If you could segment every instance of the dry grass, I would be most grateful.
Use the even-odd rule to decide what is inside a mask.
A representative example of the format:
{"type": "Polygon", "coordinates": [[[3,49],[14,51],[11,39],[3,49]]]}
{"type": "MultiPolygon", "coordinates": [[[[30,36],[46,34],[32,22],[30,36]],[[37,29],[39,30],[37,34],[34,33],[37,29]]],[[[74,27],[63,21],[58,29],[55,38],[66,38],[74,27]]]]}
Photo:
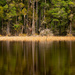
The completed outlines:
{"type": "Polygon", "coordinates": [[[60,36],[24,36],[26,37],[22,36],[9,36],[11,37],[5,36],[1,36],[0,39],[0,41],[75,41],[75,37],[71,36],[71,37],[64,36],[66,37],[60,36]]]}

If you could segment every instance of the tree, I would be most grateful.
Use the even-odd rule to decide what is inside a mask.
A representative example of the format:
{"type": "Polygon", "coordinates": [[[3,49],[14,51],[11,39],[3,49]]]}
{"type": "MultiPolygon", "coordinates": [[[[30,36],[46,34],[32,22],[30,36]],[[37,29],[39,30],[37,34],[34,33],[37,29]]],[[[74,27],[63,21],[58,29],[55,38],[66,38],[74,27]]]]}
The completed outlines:
{"type": "Polygon", "coordinates": [[[6,11],[5,16],[6,14],[5,19],[6,21],[7,19],[7,35],[10,35],[10,22],[15,15],[16,17],[16,10],[14,2],[9,4],[7,6],[7,3],[4,7],[4,11],[6,11]]]}
{"type": "MultiPolygon", "coordinates": [[[[27,13],[27,11],[24,7],[22,10],[22,14],[24,15],[24,24],[26,30],[25,21],[25,17],[27,13]]],[[[22,32],[23,34],[23,29],[22,32]]]]}
{"type": "Polygon", "coordinates": [[[68,33],[72,34],[72,29],[74,32],[75,28],[74,26],[75,20],[74,22],[75,17],[74,19],[75,15],[75,3],[74,3],[75,1],[73,0],[0,0],[0,23],[1,21],[0,26],[0,32],[2,32],[4,33],[0,33],[4,35],[5,35],[5,30],[6,32],[6,34],[9,35],[10,35],[10,32],[13,36],[14,35],[15,29],[12,27],[15,25],[21,25],[19,26],[20,28],[18,31],[19,35],[20,33],[24,34],[23,33],[29,34],[28,35],[32,33],[33,36],[34,34],[39,32],[40,34],[40,29],[44,29],[48,28],[48,29],[52,30],[55,35],[66,35],[68,33]],[[4,30],[4,32],[3,31],[1,30],[4,30]]]}
{"type": "Polygon", "coordinates": [[[74,3],[71,1],[68,2],[69,6],[70,13],[69,14],[70,26],[70,32],[69,32],[71,36],[72,32],[72,23],[74,12],[73,14],[73,9],[71,8],[75,7],[74,3]]]}
{"type": "Polygon", "coordinates": [[[3,33],[3,23],[4,13],[3,8],[4,7],[0,6],[0,17],[2,20],[2,35],[3,33]]]}
{"type": "Polygon", "coordinates": [[[34,16],[34,0],[33,1],[33,18],[32,22],[33,20],[32,25],[32,35],[35,35],[35,27],[34,16]]]}

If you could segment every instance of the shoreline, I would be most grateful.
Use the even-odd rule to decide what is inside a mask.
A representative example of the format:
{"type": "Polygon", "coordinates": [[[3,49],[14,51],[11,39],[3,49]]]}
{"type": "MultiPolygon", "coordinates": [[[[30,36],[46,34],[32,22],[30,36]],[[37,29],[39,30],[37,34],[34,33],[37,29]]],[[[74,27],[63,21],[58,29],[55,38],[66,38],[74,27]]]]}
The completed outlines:
{"type": "Polygon", "coordinates": [[[0,41],[75,41],[75,37],[73,36],[0,36],[0,41]]]}

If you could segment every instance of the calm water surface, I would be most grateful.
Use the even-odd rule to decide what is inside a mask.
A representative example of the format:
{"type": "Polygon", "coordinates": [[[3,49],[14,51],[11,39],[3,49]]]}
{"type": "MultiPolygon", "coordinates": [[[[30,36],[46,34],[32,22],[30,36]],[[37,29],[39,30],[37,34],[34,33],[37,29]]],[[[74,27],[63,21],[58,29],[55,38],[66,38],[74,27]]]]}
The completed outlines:
{"type": "Polygon", "coordinates": [[[25,42],[21,41],[23,42],[12,42],[7,41],[3,42],[0,42],[0,75],[75,75],[75,42],[73,41],[67,41],[65,42],[66,41],[60,42],[62,41],[56,42],[57,41],[51,42],[25,42]]]}

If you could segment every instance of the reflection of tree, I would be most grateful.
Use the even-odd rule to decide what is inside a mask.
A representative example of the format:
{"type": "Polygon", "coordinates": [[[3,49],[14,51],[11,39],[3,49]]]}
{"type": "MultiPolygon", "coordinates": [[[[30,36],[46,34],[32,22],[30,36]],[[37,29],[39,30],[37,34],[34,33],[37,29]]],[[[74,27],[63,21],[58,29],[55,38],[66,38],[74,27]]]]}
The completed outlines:
{"type": "Polygon", "coordinates": [[[34,44],[37,46],[35,46],[36,54],[36,75],[38,75],[38,65],[39,67],[38,62],[38,42],[34,44]]]}
{"type": "Polygon", "coordinates": [[[11,50],[10,49],[10,42],[8,41],[6,41],[7,47],[7,51],[11,50]]]}
{"type": "Polygon", "coordinates": [[[32,54],[33,66],[33,75],[35,75],[34,68],[34,53],[35,47],[35,43],[36,42],[32,41],[32,54]]]}
{"type": "MultiPolygon", "coordinates": [[[[45,54],[46,47],[45,45],[44,54],[44,75],[46,75],[46,65],[45,54]]],[[[46,46],[46,41],[44,42],[45,44],[46,46]]]]}
{"type": "MultiPolygon", "coordinates": [[[[69,56],[69,51],[70,53],[71,62],[72,60],[72,43],[71,41],[69,42],[70,50],[68,50],[69,48],[66,44],[66,42],[45,42],[47,41],[43,42],[37,42],[33,41],[31,42],[3,42],[3,48],[1,47],[3,51],[3,55],[1,54],[2,52],[0,52],[0,75],[25,75],[23,74],[28,75],[70,75],[70,73],[69,73],[72,67],[69,62],[70,61],[69,56]]],[[[72,65],[72,61],[71,63],[72,65]]]]}
{"type": "Polygon", "coordinates": [[[51,50],[47,52],[46,56],[46,60],[47,64],[46,65],[47,69],[46,70],[47,74],[56,75],[64,75],[65,73],[68,74],[69,67],[68,69],[69,64],[68,57],[69,59],[68,55],[69,55],[67,51],[69,50],[66,48],[66,43],[64,42],[59,41],[61,42],[53,42],[53,44],[51,50]]]}
{"type": "Polygon", "coordinates": [[[25,43],[23,41],[23,45],[24,53],[24,62],[25,60],[25,43]]]}
{"type": "Polygon", "coordinates": [[[70,57],[72,63],[72,41],[70,41],[70,57]]]}
{"type": "Polygon", "coordinates": [[[2,43],[2,55],[3,53],[3,41],[2,43]]]}
{"type": "Polygon", "coordinates": [[[10,71],[10,66],[9,68],[10,64],[9,66],[10,54],[10,42],[8,41],[6,41],[7,47],[7,52],[8,54],[7,59],[8,71],[10,71]]]}

